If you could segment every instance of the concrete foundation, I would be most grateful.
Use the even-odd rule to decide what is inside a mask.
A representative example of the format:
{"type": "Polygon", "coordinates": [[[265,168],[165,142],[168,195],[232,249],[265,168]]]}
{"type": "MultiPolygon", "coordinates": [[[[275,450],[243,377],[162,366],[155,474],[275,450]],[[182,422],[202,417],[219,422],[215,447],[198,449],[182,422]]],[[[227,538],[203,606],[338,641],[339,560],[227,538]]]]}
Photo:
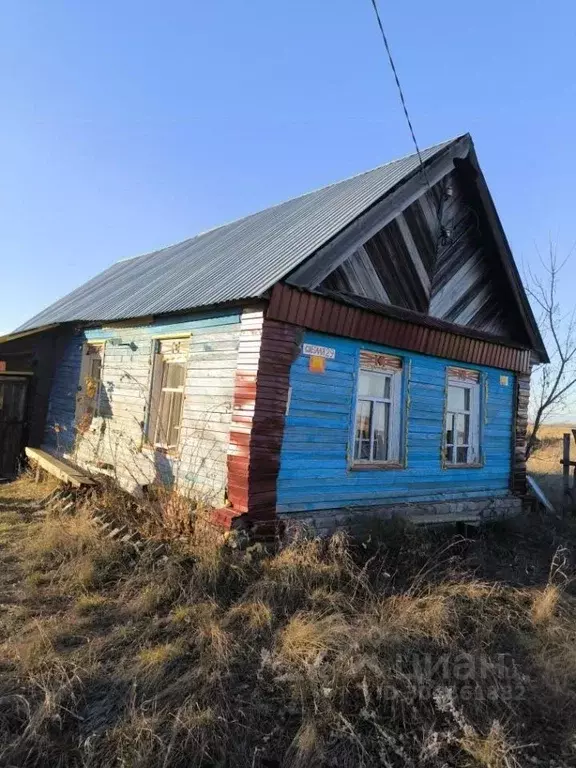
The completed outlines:
{"type": "Polygon", "coordinates": [[[328,535],[341,527],[353,529],[355,522],[359,522],[367,517],[386,519],[399,516],[405,517],[418,524],[443,524],[460,522],[477,523],[488,520],[514,516],[522,511],[522,498],[510,495],[504,497],[428,502],[419,504],[413,503],[397,504],[393,505],[316,510],[312,512],[281,513],[277,516],[289,527],[294,524],[302,525],[320,535],[328,535]]]}

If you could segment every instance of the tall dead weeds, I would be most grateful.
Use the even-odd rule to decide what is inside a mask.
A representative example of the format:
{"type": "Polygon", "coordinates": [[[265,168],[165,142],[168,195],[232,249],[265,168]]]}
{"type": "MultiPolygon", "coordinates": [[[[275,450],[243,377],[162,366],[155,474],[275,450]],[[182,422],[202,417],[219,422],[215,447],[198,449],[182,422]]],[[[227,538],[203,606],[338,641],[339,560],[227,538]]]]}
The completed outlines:
{"type": "MultiPolygon", "coordinates": [[[[439,766],[502,768],[545,763],[551,754],[561,768],[574,764],[573,734],[576,730],[572,695],[576,679],[576,606],[571,588],[569,557],[549,551],[550,575],[540,584],[509,584],[491,579],[479,558],[485,539],[447,539],[395,523],[358,541],[340,534],[324,541],[302,535],[274,555],[261,549],[246,553],[190,536],[186,541],[167,541],[160,556],[145,546],[138,558],[107,540],[92,523],[89,509],[28,525],[25,542],[15,534],[11,550],[23,573],[48,575],[19,582],[33,614],[25,620],[4,617],[5,661],[0,670],[0,764],[92,768],[122,765],[143,768],[225,765],[234,768],[365,766],[439,766]]],[[[506,551],[505,531],[500,533],[501,551],[506,551]]],[[[525,549],[532,552],[537,539],[530,539],[525,549]]]]}

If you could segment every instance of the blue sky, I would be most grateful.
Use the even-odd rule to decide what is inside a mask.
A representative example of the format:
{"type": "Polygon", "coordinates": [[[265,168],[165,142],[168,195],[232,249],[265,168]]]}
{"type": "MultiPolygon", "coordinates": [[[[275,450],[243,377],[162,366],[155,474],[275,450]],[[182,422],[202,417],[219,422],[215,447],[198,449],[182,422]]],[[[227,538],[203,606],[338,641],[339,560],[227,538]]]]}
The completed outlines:
{"type": "MultiPolygon", "coordinates": [[[[195,2],[133,0],[89,2],[54,0],[3,0],[0,54],[0,260],[0,332],[7,331],[113,262],[181,240],[200,231],[410,152],[412,148],[369,0],[293,0],[287,4],[268,0],[195,2]]],[[[454,0],[435,3],[416,1],[380,5],[422,147],[470,130],[517,260],[535,261],[535,243],[544,248],[550,233],[564,250],[576,240],[576,160],[573,145],[576,128],[576,8],[568,0],[466,3],[454,0]]],[[[566,301],[574,293],[567,280],[566,301]]]]}

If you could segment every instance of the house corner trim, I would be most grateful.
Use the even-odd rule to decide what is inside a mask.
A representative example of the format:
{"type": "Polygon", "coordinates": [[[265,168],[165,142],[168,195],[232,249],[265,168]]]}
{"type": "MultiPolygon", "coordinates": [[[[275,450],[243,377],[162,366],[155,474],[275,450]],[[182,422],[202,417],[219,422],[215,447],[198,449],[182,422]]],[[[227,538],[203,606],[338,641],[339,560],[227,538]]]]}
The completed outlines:
{"type": "Polygon", "coordinates": [[[234,517],[244,515],[258,538],[267,538],[277,535],[278,522],[276,515],[277,482],[289,387],[290,370],[298,349],[300,330],[295,326],[265,319],[263,310],[246,309],[242,315],[227,464],[228,474],[229,528],[234,517]]]}

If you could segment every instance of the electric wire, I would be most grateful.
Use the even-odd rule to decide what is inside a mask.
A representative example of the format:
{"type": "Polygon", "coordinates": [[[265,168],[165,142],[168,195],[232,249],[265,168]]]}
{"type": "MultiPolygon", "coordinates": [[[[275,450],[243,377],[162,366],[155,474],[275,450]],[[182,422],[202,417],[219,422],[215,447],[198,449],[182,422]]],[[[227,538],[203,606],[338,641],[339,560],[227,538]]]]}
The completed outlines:
{"type": "MultiPolygon", "coordinates": [[[[385,31],[376,0],[371,0],[372,5],[380,32],[386,51],[388,59],[395,81],[405,117],[418,158],[420,167],[420,170],[432,199],[435,197],[432,188],[426,169],[407,106],[406,100],[392,54],[387,35],[385,31]]],[[[447,244],[449,240],[449,236],[442,222],[442,218],[444,190],[441,190],[441,195],[440,202],[436,211],[439,226],[438,243],[447,244]]]]}

